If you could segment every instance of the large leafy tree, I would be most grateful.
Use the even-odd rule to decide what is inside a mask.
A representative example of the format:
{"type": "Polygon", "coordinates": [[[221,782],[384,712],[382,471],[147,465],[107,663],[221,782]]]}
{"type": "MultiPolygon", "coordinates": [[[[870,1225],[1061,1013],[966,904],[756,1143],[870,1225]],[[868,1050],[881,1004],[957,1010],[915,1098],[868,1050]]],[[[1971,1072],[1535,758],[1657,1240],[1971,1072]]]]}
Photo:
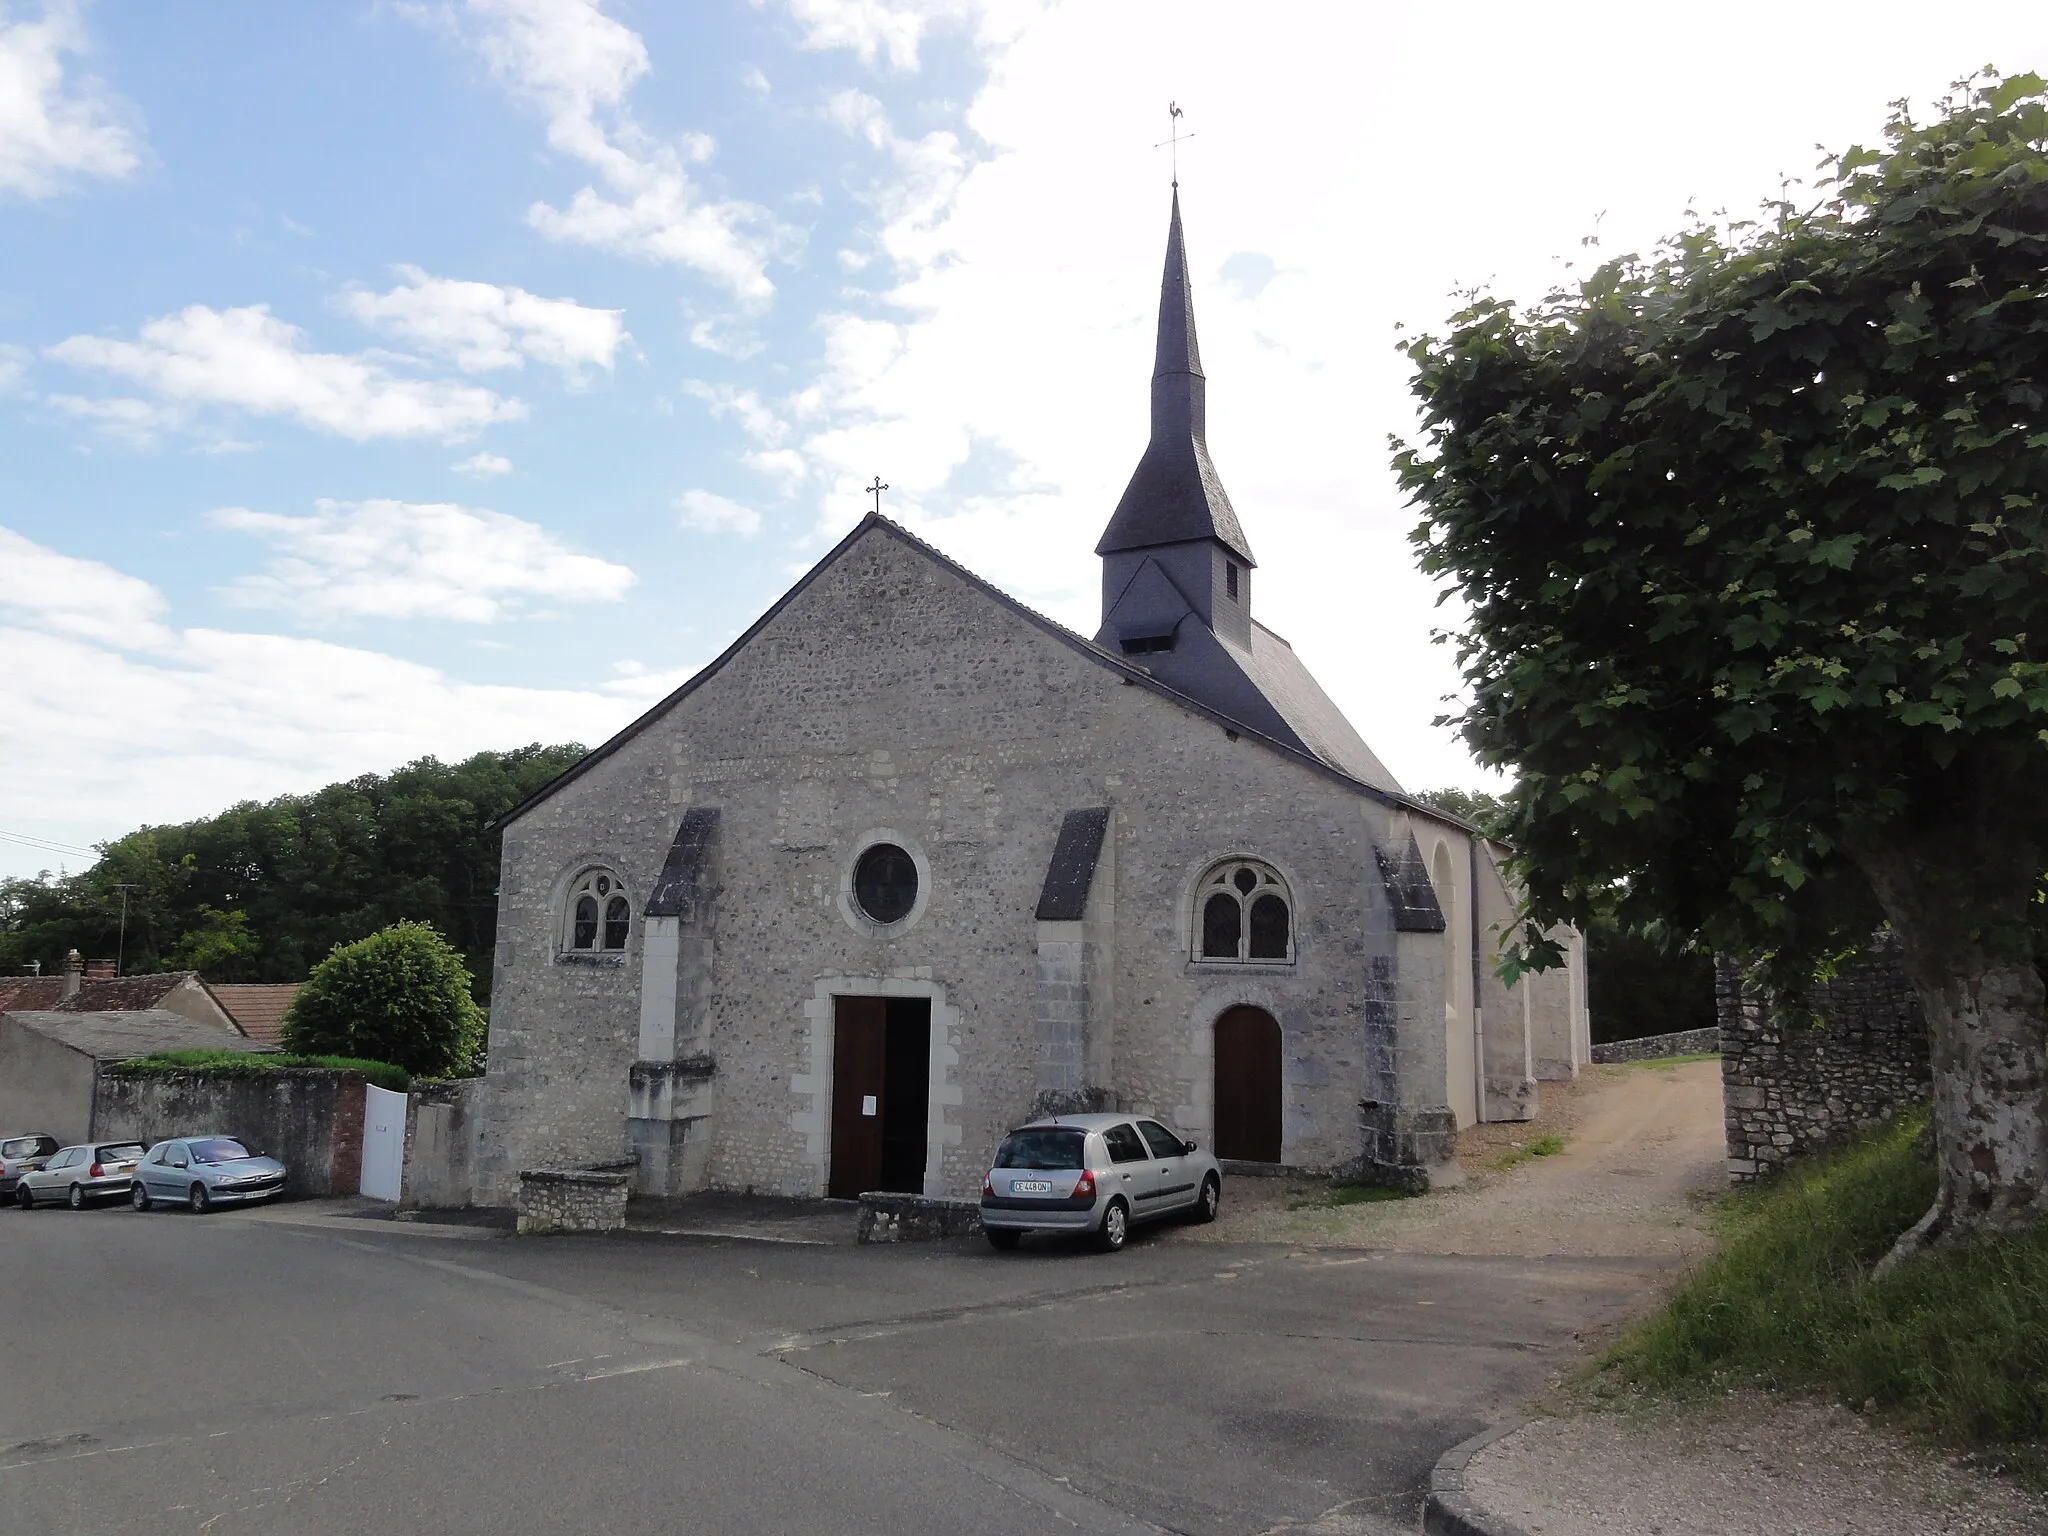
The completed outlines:
{"type": "Polygon", "coordinates": [[[384,775],[373,774],[265,803],[243,803],[185,825],[147,827],[104,846],[95,865],[73,876],[0,882],[0,972],[19,972],[38,960],[49,975],[72,947],[89,956],[113,956],[121,940],[122,887],[126,887],[125,963],[130,972],[190,967],[217,981],[298,981],[331,948],[403,920],[429,921],[455,944],[475,978],[478,1000],[489,997],[500,841],[487,825],[581,757],[581,746],[532,746],[508,752],[484,752],[452,765],[427,757],[384,775]]]}
{"type": "Polygon", "coordinates": [[[1759,971],[1789,997],[1885,919],[1898,934],[1932,1033],[1940,1196],[1894,1256],[1939,1238],[2033,1221],[2048,1209],[2048,1018],[2035,946],[2048,826],[2048,105],[2035,76],[1968,80],[1924,123],[1897,108],[1880,146],[1831,157],[1812,205],[1776,204],[1757,222],[1692,226],[1646,258],[1623,257],[1530,309],[1479,295],[1442,334],[1412,343],[1423,435],[1396,463],[1426,517],[1416,534],[1426,569],[1449,576],[1471,608],[1460,651],[1472,698],[1461,727],[1480,759],[1518,774],[1506,828],[1527,887],[1523,959],[1543,964],[1542,927],[1604,918],[1759,957],[1759,971]]]}

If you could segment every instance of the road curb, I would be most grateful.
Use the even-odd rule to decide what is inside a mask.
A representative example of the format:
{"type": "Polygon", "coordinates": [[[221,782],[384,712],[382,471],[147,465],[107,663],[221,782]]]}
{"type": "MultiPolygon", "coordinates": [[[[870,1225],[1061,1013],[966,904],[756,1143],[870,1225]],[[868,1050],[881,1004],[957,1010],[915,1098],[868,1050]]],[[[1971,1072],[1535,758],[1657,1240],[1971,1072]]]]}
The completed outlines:
{"type": "Polygon", "coordinates": [[[1431,1473],[1429,1493],[1424,1506],[1422,1529],[1433,1536],[1525,1536],[1522,1528],[1476,1503],[1466,1489],[1465,1474],[1470,1461],[1478,1452],[1533,1422],[1528,1417],[1497,1425],[1456,1445],[1439,1458],[1431,1473]]]}

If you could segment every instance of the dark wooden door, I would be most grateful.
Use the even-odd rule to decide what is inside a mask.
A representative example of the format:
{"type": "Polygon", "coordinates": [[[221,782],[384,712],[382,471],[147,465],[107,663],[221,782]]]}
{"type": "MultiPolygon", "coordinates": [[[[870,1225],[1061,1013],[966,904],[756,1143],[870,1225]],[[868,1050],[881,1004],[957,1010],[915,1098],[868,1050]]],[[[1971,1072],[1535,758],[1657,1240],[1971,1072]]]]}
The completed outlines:
{"type": "Polygon", "coordinates": [[[833,1078],[830,1159],[827,1194],[848,1200],[880,1187],[883,1155],[883,1101],[886,1091],[886,1000],[881,997],[839,997],[834,998],[833,1078]]]}
{"type": "Polygon", "coordinates": [[[1215,1026],[1215,1156],[1228,1159],[1277,1163],[1281,1160],[1282,1114],[1281,1033],[1277,1021],[1262,1009],[1239,1005],[1220,1015],[1215,1026]]]}

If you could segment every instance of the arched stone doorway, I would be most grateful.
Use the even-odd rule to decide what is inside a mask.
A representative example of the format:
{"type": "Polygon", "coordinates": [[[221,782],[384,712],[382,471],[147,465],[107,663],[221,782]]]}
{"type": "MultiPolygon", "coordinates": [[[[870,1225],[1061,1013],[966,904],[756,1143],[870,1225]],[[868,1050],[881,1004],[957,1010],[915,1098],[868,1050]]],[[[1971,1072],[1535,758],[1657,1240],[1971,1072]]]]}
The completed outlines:
{"type": "Polygon", "coordinates": [[[1215,1155],[1223,1159],[1276,1163],[1282,1160],[1282,1047],[1280,1026],[1271,1014],[1254,1006],[1235,1006],[1224,1012],[1215,1023],[1214,1057],[1215,1155]]]}

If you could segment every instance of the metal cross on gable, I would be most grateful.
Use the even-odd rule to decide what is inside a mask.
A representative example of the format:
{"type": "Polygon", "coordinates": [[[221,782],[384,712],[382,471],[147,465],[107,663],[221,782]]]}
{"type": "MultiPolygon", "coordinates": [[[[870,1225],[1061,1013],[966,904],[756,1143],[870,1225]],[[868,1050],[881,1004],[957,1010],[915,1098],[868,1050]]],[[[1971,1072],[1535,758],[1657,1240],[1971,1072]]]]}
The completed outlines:
{"type": "Polygon", "coordinates": [[[1185,115],[1175,102],[1169,102],[1171,137],[1167,140],[1158,142],[1153,147],[1164,147],[1171,145],[1173,185],[1177,188],[1178,183],[1177,156],[1178,143],[1196,136],[1191,132],[1184,133],[1180,131],[1181,121],[1185,115]]]}
{"type": "Polygon", "coordinates": [[[881,508],[880,493],[889,489],[889,485],[880,481],[879,476],[876,476],[873,483],[864,489],[874,497],[874,513],[879,517],[881,508]]]}

